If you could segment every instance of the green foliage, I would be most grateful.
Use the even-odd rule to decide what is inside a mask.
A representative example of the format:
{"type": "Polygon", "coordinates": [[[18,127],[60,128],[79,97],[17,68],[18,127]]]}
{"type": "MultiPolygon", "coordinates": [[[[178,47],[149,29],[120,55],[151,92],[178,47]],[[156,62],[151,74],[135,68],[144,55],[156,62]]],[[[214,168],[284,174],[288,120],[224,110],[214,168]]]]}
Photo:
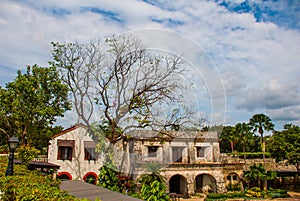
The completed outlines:
{"type": "Polygon", "coordinates": [[[21,160],[23,165],[28,165],[28,161],[29,162],[35,158],[37,157],[40,152],[39,150],[35,149],[35,148],[28,145],[25,145],[25,144],[18,147],[16,152],[18,152],[17,158],[21,160]]]}
{"type": "Polygon", "coordinates": [[[290,196],[288,195],[286,190],[276,189],[271,189],[266,192],[257,187],[254,187],[245,191],[238,192],[218,193],[211,193],[207,195],[207,197],[206,201],[216,200],[221,201],[229,199],[243,198],[252,199],[258,198],[259,199],[272,198],[270,199],[277,198],[282,198],[290,196]]]}
{"type": "Polygon", "coordinates": [[[239,184],[231,184],[231,183],[226,186],[227,191],[240,191],[241,189],[241,185],[239,184]]]}
{"type": "Polygon", "coordinates": [[[241,152],[257,152],[261,151],[261,146],[257,146],[260,142],[260,138],[259,137],[254,135],[252,132],[248,133],[246,132],[245,134],[245,129],[240,129],[235,127],[229,126],[224,126],[221,133],[220,134],[220,149],[221,153],[232,153],[232,148],[234,148],[234,151],[241,152]]]}
{"type": "Polygon", "coordinates": [[[103,153],[105,152],[107,147],[106,142],[106,137],[104,132],[103,134],[103,131],[101,127],[95,123],[93,123],[90,128],[93,135],[91,136],[97,143],[96,151],[99,153],[103,153]]]}
{"type": "Polygon", "coordinates": [[[96,131],[101,135],[102,139],[104,135],[107,139],[108,139],[112,141],[115,140],[121,136],[123,136],[123,130],[117,126],[112,126],[110,122],[104,119],[100,124],[94,125],[94,129],[98,130],[96,131]]]}
{"type": "MultiPolygon", "coordinates": [[[[249,125],[253,132],[257,132],[260,134],[261,138],[261,143],[263,154],[264,152],[265,154],[265,146],[264,131],[273,131],[274,129],[274,123],[273,125],[271,118],[264,114],[254,114],[249,120],[249,125]]],[[[265,158],[264,154],[263,155],[263,159],[265,158]]]]}
{"type": "Polygon", "coordinates": [[[249,145],[253,145],[255,143],[253,139],[253,133],[251,132],[251,128],[245,123],[239,123],[235,125],[235,130],[237,137],[238,135],[239,140],[239,144],[241,144],[243,148],[243,154],[245,162],[246,160],[246,156],[245,151],[246,153],[246,147],[249,145]]]}
{"type": "Polygon", "coordinates": [[[207,195],[208,200],[223,200],[237,198],[241,198],[245,197],[245,192],[243,191],[239,192],[235,192],[221,193],[211,193],[207,195]]]}
{"type": "Polygon", "coordinates": [[[207,195],[207,198],[214,199],[219,199],[226,198],[225,194],[219,193],[211,193],[207,195]]]}
{"type": "Polygon", "coordinates": [[[103,187],[117,192],[121,192],[122,190],[120,185],[119,180],[117,176],[117,170],[115,166],[111,163],[110,162],[106,162],[100,169],[100,171],[98,179],[98,185],[103,187]]]}
{"type": "Polygon", "coordinates": [[[271,118],[264,114],[254,114],[249,120],[249,125],[252,129],[254,132],[258,132],[261,136],[262,138],[263,136],[264,131],[273,131],[274,129],[274,123],[273,125],[271,118]]]}
{"type": "Polygon", "coordinates": [[[259,188],[258,187],[254,187],[246,191],[246,197],[253,198],[272,198],[270,199],[277,198],[282,198],[289,197],[286,190],[276,189],[270,189],[267,191],[263,191],[259,188]]]}
{"type": "Polygon", "coordinates": [[[149,163],[144,167],[152,174],[145,174],[140,177],[139,182],[142,186],[140,192],[140,198],[144,200],[151,201],[161,200],[164,201],[170,200],[169,196],[166,192],[166,185],[165,185],[163,177],[159,174],[159,171],[161,167],[161,165],[157,163],[149,163]]]}
{"type": "Polygon", "coordinates": [[[263,166],[262,164],[257,165],[255,164],[251,166],[250,165],[250,170],[246,171],[244,171],[244,181],[248,183],[248,185],[258,187],[256,188],[260,188],[261,186],[261,181],[270,180],[275,179],[277,176],[276,172],[272,171],[266,171],[263,166]]]}
{"type": "Polygon", "coordinates": [[[79,200],[70,195],[66,192],[59,189],[59,181],[54,181],[50,175],[43,175],[42,173],[35,171],[29,171],[25,166],[21,165],[14,165],[14,176],[5,176],[4,174],[7,164],[7,160],[3,158],[0,158],[0,190],[3,194],[1,200],[5,201],[9,201],[13,200],[18,201],[33,201],[56,200],[79,200]]]}
{"type": "Polygon", "coordinates": [[[40,145],[42,147],[47,145],[50,135],[52,135],[51,128],[55,121],[56,117],[63,116],[63,113],[70,108],[70,104],[68,101],[68,87],[62,83],[58,73],[54,67],[40,67],[35,65],[33,66],[27,66],[27,71],[23,74],[19,70],[17,76],[13,82],[7,83],[5,88],[0,88],[0,132],[8,138],[14,134],[21,140],[21,143],[30,144],[36,146],[40,145]]]}
{"type": "Polygon", "coordinates": [[[281,131],[276,131],[273,136],[272,136],[268,142],[268,150],[272,153],[272,157],[276,158],[276,162],[286,160],[291,164],[295,165],[298,170],[300,170],[300,128],[299,126],[291,125],[285,125],[285,129],[281,131]]]}
{"type": "Polygon", "coordinates": [[[288,192],[287,194],[287,190],[278,189],[274,189],[270,188],[267,193],[268,197],[273,198],[271,199],[278,198],[282,198],[289,197],[288,192]]]}
{"type": "Polygon", "coordinates": [[[149,201],[166,201],[170,200],[169,196],[170,195],[166,194],[166,187],[163,182],[157,181],[159,180],[155,180],[151,182],[150,185],[145,183],[142,184],[142,189],[141,187],[140,195],[141,199],[149,201]]]}
{"type": "Polygon", "coordinates": [[[0,145],[0,154],[3,153],[7,153],[9,150],[8,144],[3,144],[5,145],[0,145]]]}
{"type": "Polygon", "coordinates": [[[230,147],[228,150],[229,153],[229,149],[232,154],[234,151],[234,144],[237,143],[238,139],[238,137],[235,132],[235,128],[231,126],[227,126],[223,128],[220,138],[221,138],[221,142],[222,144],[226,143],[226,145],[230,147]]]}

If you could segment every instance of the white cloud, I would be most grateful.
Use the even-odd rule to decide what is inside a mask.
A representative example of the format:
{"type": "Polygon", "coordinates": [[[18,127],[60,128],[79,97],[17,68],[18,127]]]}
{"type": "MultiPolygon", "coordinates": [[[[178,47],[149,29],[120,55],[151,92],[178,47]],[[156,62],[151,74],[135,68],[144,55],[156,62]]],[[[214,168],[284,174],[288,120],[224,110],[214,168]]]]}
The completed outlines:
{"type": "MultiPolygon", "coordinates": [[[[1,71],[0,85],[15,78],[11,72],[25,68],[27,64],[34,64],[47,65],[47,61],[50,59],[51,41],[69,42],[74,41],[86,42],[93,39],[101,38],[110,34],[117,34],[136,29],[151,28],[163,28],[179,32],[198,44],[212,59],[224,82],[227,95],[227,105],[229,113],[226,122],[234,124],[241,119],[249,119],[249,113],[246,109],[256,112],[260,110],[268,110],[275,118],[284,116],[283,113],[292,114],[292,108],[297,108],[299,101],[299,83],[300,67],[299,47],[300,34],[298,29],[288,29],[272,22],[258,22],[252,13],[234,13],[212,1],[185,1],[181,0],[173,1],[164,0],[160,1],[155,1],[151,4],[141,1],[130,0],[121,3],[117,1],[96,0],[90,1],[60,1],[56,0],[48,1],[16,1],[2,0],[0,4],[0,65],[1,71]],[[82,11],[82,7],[93,7],[99,9],[99,12],[82,11]],[[235,106],[239,106],[238,111],[235,106]]],[[[272,11],[285,12],[289,9],[287,4],[282,5],[257,1],[257,5],[268,5],[272,11]]],[[[290,115],[296,118],[300,119],[297,115],[290,115]]],[[[287,21],[290,19],[286,18],[280,20],[287,21]]],[[[171,43],[163,44],[170,47],[171,43]]]]}
{"type": "Polygon", "coordinates": [[[279,83],[277,79],[272,79],[259,89],[252,89],[244,91],[245,94],[241,94],[240,98],[241,98],[237,106],[239,108],[245,108],[251,111],[258,108],[274,109],[274,110],[291,106],[300,105],[300,95],[299,90],[295,84],[291,84],[283,85],[279,83]]]}

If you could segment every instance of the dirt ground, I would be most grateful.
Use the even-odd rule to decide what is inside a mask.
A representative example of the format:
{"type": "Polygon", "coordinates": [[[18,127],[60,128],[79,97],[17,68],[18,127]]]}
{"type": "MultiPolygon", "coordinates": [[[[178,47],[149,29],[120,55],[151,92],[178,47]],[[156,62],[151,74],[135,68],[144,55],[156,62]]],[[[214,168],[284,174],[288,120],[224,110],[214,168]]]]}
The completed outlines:
{"type": "Polygon", "coordinates": [[[300,192],[298,192],[288,191],[288,194],[292,197],[286,198],[272,199],[275,201],[275,200],[278,201],[300,201],[300,192]]]}
{"type": "MultiPolygon", "coordinates": [[[[300,201],[300,192],[290,191],[288,191],[288,195],[289,193],[290,197],[286,198],[268,199],[265,200],[267,201],[300,201]]],[[[192,199],[184,199],[180,198],[177,200],[182,201],[202,201],[206,200],[204,198],[192,199]]]]}

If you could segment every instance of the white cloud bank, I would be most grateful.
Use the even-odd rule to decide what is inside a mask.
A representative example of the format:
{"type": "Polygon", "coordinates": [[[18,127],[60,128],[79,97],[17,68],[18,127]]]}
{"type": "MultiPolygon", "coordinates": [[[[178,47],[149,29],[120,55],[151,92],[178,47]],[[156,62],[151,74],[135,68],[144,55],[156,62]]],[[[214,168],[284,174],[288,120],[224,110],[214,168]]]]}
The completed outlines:
{"type": "MultiPolygon", "coordinates": [[[[296,28],[289,28],[273,21],[264,21],[258,22],[253,13],[237,13],[212,1],[140,1],[130,0],[121,2],[115,1],[60,1],[56,0],[50,1],[21,1],[1,0],[0,5],[0,74],[0,86],[13,79],[18,68],[24,70],[27,64],[35,64],[46,65],[51,56],[51,41],[69,42],[74,41],[86,42],[93,39],[102,38],[111,34],[119,34],[131,30],[147,28],[162,28],[179,32],[197,43],[212,59],[223,80],[227,96],[227,113],[226,123],[231,124],[247,120],[255,113],[266,113],[279,124],[292,122],[298,123],[300,119],[299,114],[300,103],[299,96],[300,56],[300,30],[296,28]]],[[[267,5],[273,11],[283,12],[287,10],[274,2],[267,5]]],[[[280,22],[294,20],[297,17],[280,19],[280,22]]],[[[258,5],[266,5],[263,1],[252,1],[258,5]]],[[[273,16],[263,13],[264,19],[268,19],[273,16]]],[[[292,4],[294,9],[297,4],[292,4]]]]}

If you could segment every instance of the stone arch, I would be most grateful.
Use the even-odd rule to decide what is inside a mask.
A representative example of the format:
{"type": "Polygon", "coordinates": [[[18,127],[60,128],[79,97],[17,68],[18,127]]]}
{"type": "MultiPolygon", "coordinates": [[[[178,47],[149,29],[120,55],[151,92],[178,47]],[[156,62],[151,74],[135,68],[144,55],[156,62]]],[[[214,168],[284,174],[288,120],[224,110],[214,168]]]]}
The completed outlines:
{"type": "Polygon", "coordinates": [[[72,175],[68,172],[61,172],[59,173],[58,173],[57,177],[62,180],[72,180],[72,175]]]}
{"type": "Polygon", "coordinates": [[[235,172],[230,172],[232,173],[227,174],[226,178],[225,176],[226,186],[227,190],[229,191],[242,190],[243,188],[243,187],[240,176],[235,172]]]}
{"type": "Polygon", "coordinates": [[[94,184],[94,186],[97,182],[98,175],[96,173],[92,172],[89,172],[85,174],[83,178],[84,181],[88,183],[94,184]]]}
{"type": "Polygon", "coordinates": [[[239,183],[241,179],[240,178],[238,174],[234,172],[232,172],[227,175],[225,181],[226,179],[226,184],[232,183],[231,184],[239,183]]]}
{"type": "Polygon", "coordinates": [[[169,180],[169,193],[173,193],[180,194],[183,196],[187,196],[188,194],[187,183],[187,179],[183,176],[179,174],[175,174],[177,175],[173,175],[169,180]]]}
{"type": "Polygon", "coordinates": [[[215,178],[212,175],[208,174],[207,174],[203,173],[205,174],[200,174],[195,177],[195,192],[198,193],[205,193],[212,192],[216,193],[217,191],[217,182],[215,178]]]}

